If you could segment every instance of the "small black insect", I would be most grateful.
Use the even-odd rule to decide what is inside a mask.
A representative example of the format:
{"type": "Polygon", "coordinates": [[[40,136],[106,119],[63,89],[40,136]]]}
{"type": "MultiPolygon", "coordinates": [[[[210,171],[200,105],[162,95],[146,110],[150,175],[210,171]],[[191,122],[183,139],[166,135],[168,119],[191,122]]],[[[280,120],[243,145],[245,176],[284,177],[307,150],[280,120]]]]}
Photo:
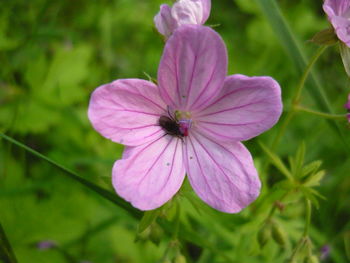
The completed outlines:
{"type": "Polygon", "coordinates": [[[159,119],[158,124],[159,122],[159,126],[161,126],[166,133],[167,134],[173,136],[178,137],[182,139],[184,136],[184,135],[180,130],[180,128],[179,123],[177,119],[173,117],[163,116],[162,115],[159,119]]]}

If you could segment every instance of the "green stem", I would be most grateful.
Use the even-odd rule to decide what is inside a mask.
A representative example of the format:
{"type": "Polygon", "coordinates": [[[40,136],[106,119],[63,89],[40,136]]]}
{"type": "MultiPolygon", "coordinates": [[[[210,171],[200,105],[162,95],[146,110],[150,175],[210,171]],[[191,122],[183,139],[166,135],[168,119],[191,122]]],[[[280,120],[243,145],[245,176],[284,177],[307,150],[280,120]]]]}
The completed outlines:
{"type": "Polygon", "coordinates": [[[316,53],[311,59],[304,72],[300,81],[298,85],[295,93],[293,97],[292,102],[293,106],[291,111],[288,112],[276,136],[273,141],[271,149],[275,150],[284,134],[287,128],[287,127],[294,116],[295,112],[296,112],[295,107],[299,104],[301,95],[307,79],[314,65],[327,48],[327,46],[321,46],[316,53]]]}
{"type": "Polygon", "coordinates": [[[9,142],[15,145],[44,160],[62,171],[66,175],[70,178],[78,182],[92,190],[125,210],[131,214],[134,218],[139,219],[142,217],[142,212],[134,208],[128,203],[123,200],[116,195],[105,189],[99,186],[94,184],[78,175],[77,173],[69,169],[49,158],[29,147],[6,135],[0,132],[0,137],[9,142]]]}
{"type": "Polygon", "coordinates": [[[313,57],[312,57],[303,74],[299,84],[296,91],[295,95],[293,99],[293,104],[299,104],[302,91],[305,85],[305,83],[313,67],[317,61],[327,48],[329,46],[321,46],[317,51],[313,57]]]}
{"type": "Polygon", "coordinates": [[[173,240],[177,240],[178,235],[180,227],[180,205],[178,199],[176,199],[176,212],[174,220],[175,228],[173,234],[173,240]]]}
{"type": "MultiPolygon", "coordinates": [[[[277,208],[278,207],[274,204],[276,203],[274,203],[273,207],[270,211],[266,220],[270,220],[274,214],[277,208]]],[[[281,197],[279,201],[283,201],[290,193],[292,191],[289,191],[287,192],[281,197]]]]}
{"type": "MultiPolygon", "coordinates": [[[[100,195],[104,198],[108,200],[122,208],[131,214],[134,218],[138,219],[142,219],[142,212],[130,206],[131,205],[120,198],[115,194],[103,188],[92,183],[78,175],[74,172],[60,164],[59,164],[31,148],[4,134],[0,132],[0,137],[9,142],[46,161],[59,169],[64,172],[64,174],[77,181],[83,185],[94,191],[100,195]]],[[[193,231],[185,231],[182,224],[179,231],[181,238],[193,243],[201,247],[207,248],[213,252],[221,255],[221,257],[225,258],[227,262],[233,262],[230,258],[221,251],[206,240],[202,238],[193,238],[197,237],[197,233],[193,231]]],[[[170,235],[173,231],[173,226],[169,222],[165,221],[161,225],[166,231],[170,235]]]]}
{"type": "Polygon", "coordinates": [[[297,244],[297,245],[293,251],[291,256],[288,262],[289,263],[298,263],[297,261],[297,257],[298,253],[304,246],[307,242],[307,238],[302,237],[297,244]]]}
{"type": "Polygon", "coordinates": [[[9,263],[17,263],[16,257],[10,244],[3,228],[2,227],[1,222],[0,225],[0,262],[9,263]]]}
{"type": "Polygon", "coordinates": [[[315,111],[311,109],[306,108],[302,106],[299,105],[295,107],[295,110],[298,111],[307,113],[322,117],[324,118],[338,120],[344,119],[346,118],[346,114],[332,114],[321,112],[315,111]]]}
{"type": "Polygon", "coordinates": [[[305,223],[305,227],[304,231],[303,236],[306,237],[308,236],[311,220],[311,201],[309,199],[305,198],[305,206],[306,212],[305,223]]]}

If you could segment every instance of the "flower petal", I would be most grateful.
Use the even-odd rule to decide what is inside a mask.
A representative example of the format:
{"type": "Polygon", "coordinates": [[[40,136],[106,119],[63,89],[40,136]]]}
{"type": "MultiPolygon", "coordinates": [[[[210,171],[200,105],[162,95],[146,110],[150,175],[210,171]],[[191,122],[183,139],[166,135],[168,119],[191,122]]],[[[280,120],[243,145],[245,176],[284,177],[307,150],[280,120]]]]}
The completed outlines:
{"type": "Polygon", "coordinates": [[[238,141],[247,140],[260,134],[273,126],[278,120],[282,111],[282,107],[280,86],[276,81],[269,77],[248,77],[241,75],[234,75],[226,78],[223,90],[217,98],[205,109],[193,117],[195,121],[197,129],[216,140],[225,141],[238,141]]]}
{"type": "Polygon", "coordinates": [[[203,5],[203,19],[202,24],[204,24],[209,17],[210,16],[211,6],[211,0],[201,0],[201,1],[203,5]]]}
{"type": "Polygon", "coordinates": [[[348,13],[350,6],[350,1],[346,0],[325,0],[324,5],[323,3],[323,8],[326,13],[329,17],[331,17],[335,15],[340,16],[349,15],[346,13],[348,13]]]}
{"type": "Polygon", "coordinates": [[[182,150],[182,144],[179,139],[169,136],[163,136],[155,141],[148,144],[136,147],[127,148],[126,153],[122,156],[125,158],[116,162],[113,168],[113,185],[117,193],[126,200],[132,203],[132,205],[142,210],[150,210],[158,208],[172,198],[180,188],[185,176],[185,171],[183,163],[182,150]]]}
{"type": "Polygon", "coordinates": [[[336,32],[337,36],[342,42],[346,44],[347,47],[350,47],[350,20],[347,18],[342,17],[338,16],[334,16],[336,17],[331,18],[331,22],[336,32]]]}
{"type": "Polygon", "coordinates": [[[180,0],[175,3],[174,4],[171,11],[172,16],[177,22],[178,26],[189,24],[198,24],[196,25],[204,24],[202,22],[204,19],[204,7],[202,1],[198,0],[180,0]]]}
{"type": "Polygon", "coordinates": [[[260,192],[261,184],[254,166],[252,158],[248,150],[240,142],[232,143],[218,143],[196,132],[191,134],[187,139],[184,149],[185,162],[189,180],[194,190],[201,199],[214,208],[221,211],[229,213],[237,213],[247,206],[257,198],[260,192]]]}
{"type": "Polygon", "coordinates": [[[171,13],[171,9],[168,5],[164,4],[160,6],[160,10],[158,14],[154,17],[154,22],[156,27],[160,34],[164,35],[165,37],[169,37],[172,33],[176,26],[176,22],[172,16],[171,13]]]}
{"type": "Polygon", "coordinates": [[[167,42],[160,64],[158,72],[158,78],[161,95],[167,104],[178,110],[184,110],[186,111],[204,108],[222,88],[227,69],[227,55],[226,48],[221,38],[215,31],[208,27],[193,25],[184,25],[177,29],[167,42]]]}
{"type": "Polygon", "coordinates": [[[323,5],[323,8],[336,32],[337,35],[339,39],[343,42],[349,47],[350,47],[350,1],[348,0],[326,0],[323,5]]]}
{"type": "Polygon", "coordinates": [[[148,81],[136,79],[123,79],[101,86],[94,91],[91,97],[88,113],[89,119],[96,130],[105,137],[115,142],[131,146],[139,145],[154,140],[164,133],[162,129],[158,124],[159,117],[167,112],[166,106],[160,97],[158,88],[152,83],[148,81]]]}

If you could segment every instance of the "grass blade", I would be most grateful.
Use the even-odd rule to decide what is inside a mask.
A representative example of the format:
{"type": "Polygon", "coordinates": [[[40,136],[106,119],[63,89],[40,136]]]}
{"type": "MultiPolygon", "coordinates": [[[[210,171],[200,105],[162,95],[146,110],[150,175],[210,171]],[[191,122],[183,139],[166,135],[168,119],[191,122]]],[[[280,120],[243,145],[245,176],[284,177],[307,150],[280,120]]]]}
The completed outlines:
{"type": "Polygon", "coordinates": [[[7,238],[4,230],[0,222],[0,262],[7,263],[17,263],[17,261],[11,246],[7,238]]]}
{"type": "Polygon", "coordinates": [[[23,149],[39,158],[43,159],[57,168],[62,171],[65,175],[74,180],[80,183],[101,196],[122,208],[135,218],[140,219],[143,213],[140,211],[134,208],[128,203],[119,197],[115,194],[87,180],[80,176],[75,172],[69,169],[49,158],[31,148],[4,134],[0,132],[0,137],[9,142],[23,149]]]}

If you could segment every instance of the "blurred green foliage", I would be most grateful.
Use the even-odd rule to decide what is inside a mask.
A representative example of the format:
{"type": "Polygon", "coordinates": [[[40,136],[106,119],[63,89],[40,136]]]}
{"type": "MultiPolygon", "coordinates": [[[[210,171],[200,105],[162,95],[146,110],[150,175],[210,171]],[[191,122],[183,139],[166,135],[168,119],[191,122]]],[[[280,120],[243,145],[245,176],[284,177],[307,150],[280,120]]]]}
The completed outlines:
{"type": "MultiPolygon", "coordinates": [[[[0,0],[0,131],[12,136],[60,163],[75,170],[85,178],[111,191],[110,175],[113,162],[121,157],[122,147],[103,138],[92,129],[86,115],[90,94],[98,86],[119,78],[147,78],[144,72],[155,78],[164,43],[153,29],[153,18],[163,0],[102,0],[98,1],[0,0]]],[[[148,240],[150,234],[138,237],[138,222],[124,211],[66,177],[49,164],[2,140],[0,144],[0,221],[20,263],[58,262],[81,262],[85,260],[96,263],[133,262],[159,262],[168,246],[169,238],[165,234],[157,232],[160,243],[158,247],[148,240]],[[54,240],[60,248],[41,251],[35,245],[42,240],[54,240]]],[[[283,247],[270,236],[261,250],[257,237],[270,210],[282,196],[285,190],[283,172],[272,166],[265,173],[263,168],[268,159],[255,140],[246,143],[253,155],[264,185],[260,198],[240,214],[228,215],[212,210],[195,197],[190,189],[185,189],[179,199],[182,211],[181,220],[187,228],[192,230],[216,248],[207,249],[183,241],[181,249],[189,262],[226,262],[228,257],[234,262],[283,262],[290,257],[302,234],[305,220],[304,202],[300,202],[301,192],[295,192],[284,199],[273,220],[284,233],[286,241],[283,247]]],[[[350,229],[350,163],[347,150],[338,136],[322,118],[299,113],[293,120],[275,153],[281,163],[288,163],[288,156],[294,156],[301,143],[305,142],[305,164],[321,159],[326,172],[317,189],[327,200],[318,199],[319,209],[314,209],[310,231],[313,253],[319,257],[321,247],[328,244],[331,248],[330,258],[323,262],[347,262],[345,250],[350,229]]],[[[229,74],[270,75],[277,79],[282,86],[285,111],[289,110],[292,95],[301,77],[260,8],[256,1],[238,0],[221,0],[212,2],[212,14],[206,25],[221,25],[215,28],[226,42],[229,54],[229,74]]],[[[322,1],[301,0],[297,1],[280,0],[278,3],[294,34],[309,57],[316,52],[317,46],[307,41],[317,32],[329,26],[321,7],[322,1]]],[[[341,63],[337,46],[333,46],[326,51],[316,66],[334,112],[344,113],[343,105],[349,92],[349,83],[341,63]]],[[[312,93],[303,92],[302,104],[315,109],[312,93]]],[[[269,145],[279,125],[258,138],[269,145]]],[[[147,230],[147,220],[155,230],[155,215],[148,215],[141,228],[147,230]]],[[[342,133],[350,134],[345,121],[339,123],[342,133]]],[[[180,261],[184,257],[175,253],[180,261]]]]}

